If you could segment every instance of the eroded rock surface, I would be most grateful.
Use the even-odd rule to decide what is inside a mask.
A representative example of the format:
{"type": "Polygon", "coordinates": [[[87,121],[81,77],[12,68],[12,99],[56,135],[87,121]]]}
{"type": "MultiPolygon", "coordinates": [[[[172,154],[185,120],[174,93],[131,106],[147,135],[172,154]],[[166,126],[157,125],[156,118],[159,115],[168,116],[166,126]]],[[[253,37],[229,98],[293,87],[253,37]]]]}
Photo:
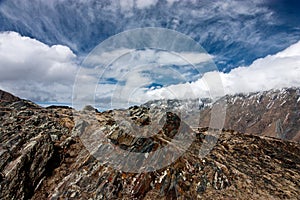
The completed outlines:
{"type": "Polygon", "coordinates": [[[0,108],[4,111],[0,117],[1,122],[0,127],[0,165],[1,179],[0,187],[1,191],[0,195],[0,199],[30,199],[42,182],[50,173],[51,175],[53,169],[58,166],[61,154],[58,153],[58,146],[56,146],[55,142],[69,135],[70,131],[64,123],[63,120],[66,115],[69,121],[70,120],[71,112],[60,110],[59,113],[56,109],[50,110],[42,108],[28,101],[20,100],[14,102],[0,101],[0,108]]]}

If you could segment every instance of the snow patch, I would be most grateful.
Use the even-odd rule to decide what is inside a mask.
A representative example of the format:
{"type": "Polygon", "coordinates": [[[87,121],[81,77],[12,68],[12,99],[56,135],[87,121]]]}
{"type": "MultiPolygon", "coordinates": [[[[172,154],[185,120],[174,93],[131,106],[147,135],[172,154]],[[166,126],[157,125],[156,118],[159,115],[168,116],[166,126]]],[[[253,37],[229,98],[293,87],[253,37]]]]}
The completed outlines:
{"type": "Polygon", "coordinates": [[[269,102],[266,108],[269,109],[274,105],[274,101],[270,101],[272,102],[269,102]]]}

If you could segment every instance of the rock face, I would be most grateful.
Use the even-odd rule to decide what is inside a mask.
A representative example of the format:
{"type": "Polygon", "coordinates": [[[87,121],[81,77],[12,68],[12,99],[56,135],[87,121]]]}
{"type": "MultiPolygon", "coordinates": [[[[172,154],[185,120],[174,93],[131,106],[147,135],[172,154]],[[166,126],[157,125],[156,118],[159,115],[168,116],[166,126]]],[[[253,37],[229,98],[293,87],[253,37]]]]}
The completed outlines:
{"type": "MultiPolygon", "coordinates": [[[[244,134],[229,130],[218,131],[207,128],[189,129],[177,114],[172,112],[160,113],[143,106],[132,107],[127,110],[118,110],[102,112],[78,112],[67,107],[53,107],[43,108],[25,100],[19,100],[14,102],[0,101],[0,108],[5,111],[0,116],[0,199],[128,199],[299,199],[300,193],[300,144],[295,142],[266,137],[244,134]],[[137,173],[122,171],[111,165],[108,159],[102,158],[112,156],[98,153],[103,160],[97,158],[87,147],[83,139],[90,128],[101,131],[104,135],[105,141],[117,150],[143,154],[142,163],[135,163],[140,160],[126,160],[121,164],[139,166],[149,161],[151,153],[172,144],[176,151],[181,151],[180,143],[187,139],[194,139],[173,162],[161,168],[137,173]],[[206,157],[202,154],[204,150],[208,150],[206,157]],[[124,118],[130,125],[122,123],[124,118]],[[139,132],[135,130],[149,130],[144,132],[139,132]],[[183,136],[178,136],[181,131],[183,136]]],[[[173,156],[172,152],[155,156],[154,162],[161,162],[173,156]]],[[[106,152],[102,145],[96,145],[95,151],[106,152]]],[[[102,141],[100,137],[96,137],[96,141],[102,141]]]]}
{"type": "MultiPolygon", "coordinates": [[[[2,111],[0,118],[1,122],[0,127],[1,138],[0,136],[0,163],[1,179],[0,187],[1,191],[0,195],[0,199],[28,199],[32,196],[46,176],[52,173],[52,170],[60,163],[55,163],[61,155],[57,153],[58,149],[55,145],[55,140],[58,140],[62,137],[67,137],[70,131],[61,121],[64,114],[64,110],[60,110],[59,114],[56,110],[46,110],[30,102],[11,97],[8,98],[16,100],[15,102],[1,101],[0,104],[2,111]]],[[[68,120],[70,117],[71,111],[68,114],[68,120]]]]}

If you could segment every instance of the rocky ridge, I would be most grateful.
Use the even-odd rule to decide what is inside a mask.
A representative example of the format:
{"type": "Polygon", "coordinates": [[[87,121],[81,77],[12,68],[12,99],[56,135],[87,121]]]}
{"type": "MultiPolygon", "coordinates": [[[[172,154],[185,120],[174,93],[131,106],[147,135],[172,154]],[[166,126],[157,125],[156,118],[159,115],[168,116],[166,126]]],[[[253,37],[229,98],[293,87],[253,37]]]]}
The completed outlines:
{"type": "MultiPolygon", "coordinates": [[[[203,199],[299,199],[300,183],[300,147],[299,143],[272,138],[245,134],[230,130],[224,130],[220,133],[208,128],[199,128],[195,130],[187,129],[185,137],[194,137],[191,145],[172,163],[162,168],[146,172],[133,173],[121,171],[112,167],[109,163],[100,161],[88,151],[82,139],[82,133],[95,125],[104,133],[109,143],[116,147],[131,152],[142,153],[146,155],[169,144],[178,142],[176,136],[182,124],[176,113],[153,113],[161,120],[157,120],[157,131],[149,137],[139,137],[139,133],[129,132],[134,130],[120,124],[119,119],[125,118],[137,127],[143,129],[150,125],[156,118],[151,117],[150,109],[143,106],[137,106],[124,110],[117,110],[98,113],[90,109],[80,112],[67,107],[55,107],[43,108],[28,101],[21,100],[10,102],[1,100],[0,131],[1,135],[0,142],[0,199],[7,199],[203,199]],[[204,157],[201,156],[200,148],[215,142],[214,148],[204,157]]],[[[173,155],[168,155],[162,155],[166,158],[173,155]]]]}
{"type": "MultiPolygon", "coordinates": [[[[224,128],[235,130],[240,132],[273,137],[300,142],[300,88],[284,88],[284,89],[259,92],[248,94],[228,95],[224,97],[227,103],[226,118],[224,128]]],[[[200,126],[207,126],[210,119],[211,108],[204,108],[200,114],[200,126]]]]}
{"type": "Polygon", "coordinates": [[[13,95],[2,90],[0,90],[0,97],[1,101],[6,101],[11,102],[18,101],[21,99],[13,95]]]}
{"type": "Polygon", "coordinates": [[[176,110],[187,110],[191,117],[198,119],[199,127],[208,127],[211,119],[211,108],[215,105],[221,102],[226,102],[227,106],[226,113],[226,117],[224,125],[224,129],[230,129],[245,133],[249,133],[257,135],[267,136],[300,142],[300,88],[285,88],[281,89],[244,94],[227,95],[215,101],[208,98],[199,99],[177,100],[159,100],[147,102],[144,106],[153,107],[159,106],[167,109],[176,110]]]}

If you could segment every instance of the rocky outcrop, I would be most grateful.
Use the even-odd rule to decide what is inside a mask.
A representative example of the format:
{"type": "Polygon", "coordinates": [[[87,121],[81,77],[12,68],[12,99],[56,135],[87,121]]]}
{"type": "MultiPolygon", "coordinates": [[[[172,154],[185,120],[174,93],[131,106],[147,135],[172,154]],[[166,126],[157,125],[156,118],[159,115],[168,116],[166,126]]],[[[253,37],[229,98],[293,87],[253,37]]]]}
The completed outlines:
{"type": "MultiPolygon", "coordinates": [[[[207,128],[192,129],[187,126],[176,113],[170,112],[161,113],[142,106],[137,106],[124,110],[105,111],[101,113],[86,111],[78,112],[67,107],[54,107],[42,108],[32,103],[23,100],[14,102],[0,102],[0,107],[6,110],[0,117],[0,199],[129,199],[299,199],[300,193],[300,147],[299,143],[266,137],[244,134],[229,130],[218,131],[207,128]],[[173,144],[174,150],[180,151],[180,143],[192,138],[192,141],[173,162],[164,167],[136,173],[120,170],[108,162],[112,157],[108,154],[97,154],[100,158],[91,152],[83,140],[90,128],[100,131],[105,136],[103,140],[116,150],[143,154],[143,160],[129,160],[119,157],[123,165],[142,166],[150,160],[151,153],[173,144]]],[[[153,162],[162,162],[172,157],[174,152],[155,155],[153,162]]],[[[96,142],[100,140],[100,145],[93,147],[101,153],[106,152],[100,137],[96,137],[96,142]]]]}
{"type": "Polygon", "coordinates": [[[17,97],[11,94],[0,89],[0,101],[6,101],[11,102],[18,101],[21,100],[17,97]]]}
{"type": "MultiPolygon", "coordinates": [[[[2,113],[0,117],[1,122],[0,127],[0,131],[1,135],[0,140],[0,169],[1,173],[0,194],[0,199],[30,199],[46,176],[51,173],[53,169],[59,165],[58,161],[61,155],[58,154],[55,142],[57,140],[61,137],[65,137],[69,134],[69,130],[61,123],[63,111],[57,112],[54,110],[49,111],[27,101],[20,100],[15,102],[1,101],[0,105],[2,109],[2,113]]],[[[68,113],[68,118],[70,118],[71,113],[68,113]]]]}

